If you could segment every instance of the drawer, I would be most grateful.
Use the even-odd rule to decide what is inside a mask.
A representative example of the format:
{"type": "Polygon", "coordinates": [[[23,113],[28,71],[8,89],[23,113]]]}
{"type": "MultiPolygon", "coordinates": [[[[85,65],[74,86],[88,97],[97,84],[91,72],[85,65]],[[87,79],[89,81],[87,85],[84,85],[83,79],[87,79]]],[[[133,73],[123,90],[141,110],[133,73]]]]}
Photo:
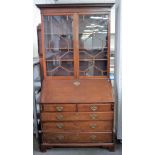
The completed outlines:
{"type": "Polygon", "coordinates": [[[83,131],[88,132],[101,132],[112,131],[113,125],[113,121],[84,121],[80,122],[79,121],[75,122],[46,122],[42,123],[42,131],[45,132],[67,132],[71,131],[70,132],[78,131],[85,132],[83,131]]]}
{"type": "Polygon", "coordinates": [[[78,111],[81,112],[87,112],[92,111],[97,112],[112,111],[113,111],[113,107],[114,105],[110,103],[106,104],[78,104],[78,111]]]}
{"type": "Polygon", "coordinates": [[[50,112],[64,112],[62,111],[67,112],[76,111],[76,104],[43,104],[42,107],[42,111],[48,112],[52,111],[50,112]]]}
{"type": "Polygon", "coordinates": [[[41,115],[41,121],[74,121],[81,120],[79,121],[86,120],[113,120],[113,115],[114,115],[112,111],[110,112],[95,112],[97,113],[91,112],[68,112],[56,113],[42,112],[41,115]]]}
{"type": "Polygon", "coordinates": [[[46,143],[80,143],[84,142],[85,144],[85,142],[90,143],[94,143],[98,142],[103,143],[108,143],[112,142],[112,132],[108,132],[106,133],[102,132],[98,133],[94,132],[89,132],[91,133],[43,133],[43,142],[46,143]]]}

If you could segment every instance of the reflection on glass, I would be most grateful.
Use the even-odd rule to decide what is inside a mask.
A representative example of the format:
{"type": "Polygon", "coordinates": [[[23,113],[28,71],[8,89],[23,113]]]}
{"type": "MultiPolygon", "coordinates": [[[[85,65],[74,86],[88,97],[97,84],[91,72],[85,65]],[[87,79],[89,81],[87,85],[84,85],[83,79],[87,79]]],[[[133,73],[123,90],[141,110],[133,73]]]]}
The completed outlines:
{"type": "Polygon", "coordinates": [[[83,76],[102,76],[107,75],[107,61],[108,37],[108,15],[82,15],[80,16],[79,17],[79,45],[80,65],[80,75],[83,76]]]}
{"type": "Polygon", "coordinates": [[[44,19],[44,27],[45,41],[44,43],[46,55],[46,61],[47,75],[50,76],[73,76],[73,42],[72,25],[73,21],[72,16],[45,16],[44,19]]]}

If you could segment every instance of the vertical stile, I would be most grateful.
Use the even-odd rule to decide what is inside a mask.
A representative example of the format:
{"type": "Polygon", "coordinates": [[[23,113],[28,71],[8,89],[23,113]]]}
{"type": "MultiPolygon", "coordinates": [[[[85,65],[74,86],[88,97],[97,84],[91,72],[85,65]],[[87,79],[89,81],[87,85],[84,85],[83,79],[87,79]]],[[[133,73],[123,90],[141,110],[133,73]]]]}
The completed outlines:
{"type": "Polygon", "coordinates": [[[110,78],[110,13],[109,11],[108,20],[108,56],[107,54],[108,58],[107,71],[108,78],[110,78]]]}
{"type": "Polygon", "coordinates": [[[44,17],[41,13],[41,31],[42,41],[41,39],[42,43],[42,50],[41,48],[43,55],[43,75],[45,80],[46,78],[46,61],[45,52],[44,39],[44,17]]]}
{"type": "Polygon", "coordinates": [[[73,40],[74,54],[74,77],[75,79],[79,79],[79,22],[78,15],[79,14],[75,13],[73,15],[73,40]]]}

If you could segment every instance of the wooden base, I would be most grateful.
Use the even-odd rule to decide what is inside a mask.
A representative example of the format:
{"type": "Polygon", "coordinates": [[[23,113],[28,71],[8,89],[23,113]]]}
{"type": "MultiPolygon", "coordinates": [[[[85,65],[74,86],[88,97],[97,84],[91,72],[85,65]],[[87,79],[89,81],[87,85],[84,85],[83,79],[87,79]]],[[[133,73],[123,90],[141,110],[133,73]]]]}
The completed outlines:
{"type": "Polygon", "coordinates": [[[47,147],[41,144],[40,147],[40,151],[42,152],[46,152],[47,151],[47,147]]]}
{"type": "Polygon", "coordinates": [[[80,147],[78,148],[87,147],[101,147],[107,149],[112,152],[113,152],[115,151],[115,147],[114,143],[68,143],[62,144],[56,143],[50,144],[44,143],[40,145],[40,151],[42,152],[46,152],[48,148],[49,149],[50,149],[54,147],[80,147]]]}
{"type": "Polygon", "coordinates": [[[111,152],[114,152],[115,150],[115,145],[112,145],[108,146],[102,146],[102,147],[107,149],[111,152]]]}

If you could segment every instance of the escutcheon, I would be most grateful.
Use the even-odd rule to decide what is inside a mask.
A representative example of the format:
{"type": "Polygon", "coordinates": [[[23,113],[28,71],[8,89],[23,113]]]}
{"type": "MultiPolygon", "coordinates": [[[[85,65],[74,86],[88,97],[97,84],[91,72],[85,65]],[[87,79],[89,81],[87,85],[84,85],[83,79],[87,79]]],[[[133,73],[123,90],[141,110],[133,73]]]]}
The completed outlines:
{"type": "Polygon", "coordinates": [[[61,114],[57,115],[56,114],[56,118],[59,120],[63,120],[63,115],[61,114]]]}
{"type": "Polygon", "coordinates": [[[57,106],[56,108],[56,112],[57,111],[59,112],[63,110],[63,107],[61,106],[57,106]]]}
{"type": "Polygon", "coordinates": [[[91,105],[90,108],[92,111],[96,111],[97,110],[97,106],[95,105],[91,105]]]}
{"type": "Polygon", "coordinates": [[[57,128],[61,129],[65,126],[61,123],[58,123],[56,124],[57,128]]]}
{"type": "Polygon", "coordinates": [[[96,129],[96,124],[90,124],[90,128],[94,129],[95,127],[96,129]]]}
{"type": "Polygon", "coordinates": [[[94,120],[96,119],[97,115],[95,114],[90,114],[91,119],[94,120]]]}
{"type": "Polygon", "coordinates": [[[90,138],[92,140],[96,140],[96,135],[91,135],[90,138]]]}

